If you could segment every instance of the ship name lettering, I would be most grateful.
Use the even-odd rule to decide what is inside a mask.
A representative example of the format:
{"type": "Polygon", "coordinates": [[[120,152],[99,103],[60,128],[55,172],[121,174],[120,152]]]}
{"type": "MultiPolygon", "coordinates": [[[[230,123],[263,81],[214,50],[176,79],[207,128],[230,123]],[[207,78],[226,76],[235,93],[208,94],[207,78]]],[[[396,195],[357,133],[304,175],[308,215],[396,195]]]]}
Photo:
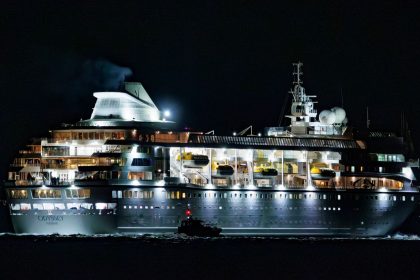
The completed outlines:
{"type": "Polygon", "coordinates": [[[38,220],[40,221],[49,222],[56,222],[63,221],[63,218],[65,217],[59,216],[54,215],[52,216],[38,216],[38,220]]]}

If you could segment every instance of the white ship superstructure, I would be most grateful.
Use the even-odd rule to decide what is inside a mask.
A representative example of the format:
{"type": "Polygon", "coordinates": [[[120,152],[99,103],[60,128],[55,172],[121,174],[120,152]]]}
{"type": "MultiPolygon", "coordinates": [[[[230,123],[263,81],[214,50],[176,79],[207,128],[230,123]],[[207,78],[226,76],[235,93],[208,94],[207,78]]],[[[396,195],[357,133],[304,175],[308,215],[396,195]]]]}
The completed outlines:
{"type": "Polygon", "coordinates": [[[306,95],[301,78],[301,62],[295,65],[295,78],[289,128],[270,128],[264,136],[235,136],[209,135],[198,132],[185,132],[176,130],[173,122],[167,121],[140,83],[126,83],[123,92],[94,92],[97,99],[91,118],[51,131],[50,137],[30,144],[15,160],[10,169],[5,189],[15,232],[50,233],[175,232],[187,209],[200,219],[219,224],[225,234],[341,235],[382,235],[393,231],[412,213],[419,201],[418,189],[411,184],[415,178],[402,153],[402,138],[388,137],[381,140],[395,143],[390,150],[369,144],[372,138],[356,138],[347,131],[345,110],[338,107],[320,113],[318,120],[313,96],[306,95]]]}

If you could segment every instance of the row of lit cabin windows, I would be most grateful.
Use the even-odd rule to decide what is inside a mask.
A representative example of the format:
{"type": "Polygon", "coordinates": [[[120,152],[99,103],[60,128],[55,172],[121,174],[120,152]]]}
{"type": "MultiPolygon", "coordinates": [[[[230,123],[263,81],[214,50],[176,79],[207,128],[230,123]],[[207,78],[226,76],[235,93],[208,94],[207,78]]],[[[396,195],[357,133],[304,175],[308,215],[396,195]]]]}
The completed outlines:
{"type": "Polygon", "coordinates": [[[73,132],[54,132],[53,137],[54,140],[100,140],[105,139],[103,140],[110,139],[124,139],[125,137],[125,132],[123,131],[114,131],[106,132],[102,131],[84,132],[79,132],[75,131],[73,132]]]}
{"type": "MultiPolygon", "coordinates": [[[[301,210],[326,211],[341,211],[341,207],[283,207],[266,207],[268,206],[263,207],[253,206],[249,207],[231,206],[227,207],[219,206],[200,206],[195,209],[205,209],[212,210],[210,209],[219,210],[227,209],[232,210],[266,210],[270,209],[275,210],[288,210],[292,211],[301,210]]],[[[155,206],[151,205],[124,205],[122,209],[143,210],[141,209],[147,210],[160,209],[165,210],[176,209],[175,205],[172,206],[168,205],[155,206]]],[[[186,207],[180,207],[183,209],[186,207]]]]}
{"type": "MultiPolygon", "coordinates": [[[[38,189],[34,190],[31,190],[32,198],[35,199],[58,199],[62,198],[62,194],[61,189],[38,189]]],[[[81,199],[90,198],[91,193],[89,189],[67,189],[65,191],[67,199],[81,199]]],[[[9,198],[14,199],[25,199],[29,198],[29,192],[26,190],[22,190],[12,189],[8,191],[9,198]]]]}
{"type": "MultiPolygon", "coordinates": [[[[279,199],[300,200],[304,199],[323,200],[341,200],[342,196],[339,194],[296,194],[277,193],[273,194],[241,193],[228,193],[226,192],[217,194],[216,192],[192,193],[188,193],[177,191],[172,191],[170,192],[166,192],[166,199],[175,199],[198,198],[215,198],[226,199],[230,198],[243,199],[251,198],[258,199],[279,199]]],[[[154,198],[154,191],[136,191],[126,190],[122,192],[118,190],[118,198],[154,198]]],[[[380,195],[362,195],[354,194],[356,195],[347,196],[346,199],[357,200],[382,200],[397,201],[397,195],[388,195],[384,194],[380,195]]],[[[404,195],[400,196],[399,200],[404,201],[409,199],[404,195]]],[[[117,198],[117,191],[113,191],[113,198],[117,198]]],[[[410,200],[414,201],[416,197],[411,196],[410,200]]]]}
{"type": "Polygon", "coordinates": [[[150,199],[154,197],[154,192],[152,191],[136,191],[126,190],[122,192],[120,191],[112,191],[112,198],[141,198],[150,199]]]}
{"type": "Polygon", "coordinates": [[[29,203],[10,203],[10,209],[15,211],[19,210],[23,211],[32,210],[67,210],[65,209],[72,210],[95,210],[116,209],[118,204],[114,203],[70,203],[33,203],[32,205],[29,203]]]}

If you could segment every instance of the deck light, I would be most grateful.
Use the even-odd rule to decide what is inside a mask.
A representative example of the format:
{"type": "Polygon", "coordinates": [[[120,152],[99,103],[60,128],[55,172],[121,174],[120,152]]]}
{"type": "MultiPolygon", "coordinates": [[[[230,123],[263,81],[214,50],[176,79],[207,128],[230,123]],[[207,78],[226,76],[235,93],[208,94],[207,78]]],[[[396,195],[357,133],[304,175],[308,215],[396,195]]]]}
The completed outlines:
{"type": "Polygon", "coordinates": [[[164,116],[166,117],[170,117],[171,114],[169,110],[165,110],[164,112],[164,116]]]}

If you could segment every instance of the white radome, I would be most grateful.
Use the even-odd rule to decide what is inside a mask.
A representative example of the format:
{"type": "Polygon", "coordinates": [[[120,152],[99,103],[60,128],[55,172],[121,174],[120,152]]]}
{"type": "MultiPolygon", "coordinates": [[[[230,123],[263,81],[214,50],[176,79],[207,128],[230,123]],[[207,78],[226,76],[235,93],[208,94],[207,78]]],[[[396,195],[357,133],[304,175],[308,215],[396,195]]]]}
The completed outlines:
{"type": "Polygon", "coordinates": [[[335,113],[335,123],[342,123],[346,117],[346,113],[344,109],[340,107],[334,107],[330,110],[335,113]]]}
{"type": "Polygon", "coordinates": [[[319,115],[319,120],[322,124],[326,124],[331,125],[335,123],[336,119],[335,113],[329,110],[323,110],[319,115]]]}

